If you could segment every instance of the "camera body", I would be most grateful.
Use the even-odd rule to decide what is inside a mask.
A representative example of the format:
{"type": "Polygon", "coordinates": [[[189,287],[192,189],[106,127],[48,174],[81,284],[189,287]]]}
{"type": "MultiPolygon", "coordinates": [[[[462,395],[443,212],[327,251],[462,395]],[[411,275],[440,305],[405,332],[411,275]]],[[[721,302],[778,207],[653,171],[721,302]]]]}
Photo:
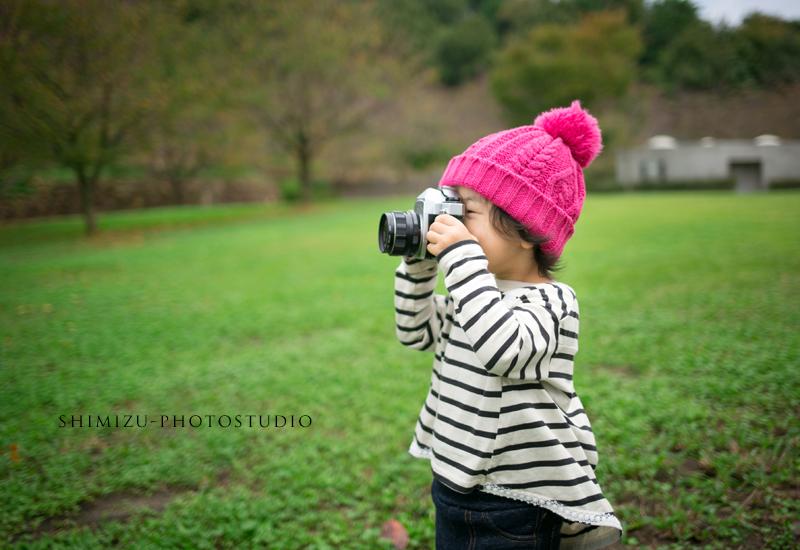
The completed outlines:
{"type": "Polygon", "coordinates": [[[425,238],[430,226],[438,215],[445,213],[463,221],[464,206],[456,192],[450,186],[442,188],[429,188],[422,192],[416,199],[413,211],[405,212],[395,211],[388,213],[384,213],[381,217],[379,228],[379,247],[381,252],[394,256],[401,256],[418,259],[432,259],[436,257],[426,250],[428,242],[425,238]]]}

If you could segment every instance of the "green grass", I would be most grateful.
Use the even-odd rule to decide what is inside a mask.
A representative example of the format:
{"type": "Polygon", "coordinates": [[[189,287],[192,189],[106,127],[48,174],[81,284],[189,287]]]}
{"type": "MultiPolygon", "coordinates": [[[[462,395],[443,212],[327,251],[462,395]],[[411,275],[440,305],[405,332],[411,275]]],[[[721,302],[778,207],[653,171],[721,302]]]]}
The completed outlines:
{"type": "MultiPolygon", "coordinates": [[[[395,517],[409,530],[412,549],[433,547],[433,528],[429,465],[405,453],[429,382],[432,356],[403,348],[395,339],[392,301],[393,272],[399,260],[377,253],[378,215],[411,205],[412,197],[327,203],[305,210],[277,205],[167,209],[101,215],[101,237],[84,239],[78,218],[0,227],[0,545],[21,548],[389,548],[378,536],[382,522],[395,517]],[[309,415],[309,428],[189,428],[189,415],[309,415]],[[88,522],[85,510],[137,493],[175,496],[163,510],[140,509],[124,521],[88,522]],[[63,428],[59,415],[147,414],[158,422],[145,428],[63,428]],[[161,415],[185,415],[186,428],[160,428],[161,415]]],[[[665,548],[794,548],[799,541],[792,531],[800,512],[800,193],[786,192],[744,196],[715,192],[588,197],[560,279],[575,287],[581,304],[581,350],[576,359],[575,384],[593,423],[600,451],[599,480],[626,528],[625,542],[665,548]]]]}
{"type": "MultiPolygon", "coordinates": [[[[218,205],[211,207],[181,206],[158,207],[145,209],[120,211],[98,215],[98,226],[101,232],[89,241],[100,242],[116,241],[119,233],[126,233],[125,239],[138,238],[143,232],[173,228],[184,228],[223,222],[295,214],[302,211],[304,207],[294,207],[281,203],[262,204],[258,203],[218,205]]],[[[20,220],[6,223],[5,228],[0,224],[0,246],[4,251],[19,247],[26,247],[31,244],[60,242],[66,240],[74,241],[85,235],[85,226],[82,217],[76,215],[51,218],[45,222],[38,220],[20,220]]]]}

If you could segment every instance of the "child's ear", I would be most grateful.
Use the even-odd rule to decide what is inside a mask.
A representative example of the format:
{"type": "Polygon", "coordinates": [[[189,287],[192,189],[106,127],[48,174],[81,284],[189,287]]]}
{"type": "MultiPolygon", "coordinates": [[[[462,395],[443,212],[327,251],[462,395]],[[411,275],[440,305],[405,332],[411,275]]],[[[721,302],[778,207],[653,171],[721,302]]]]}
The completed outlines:
{"type": "Polygon", "coordinates": [[[530,243],[524,240],[520,240],[522,248],[527,249],[531,249],[535,246],[534,243],[530,243]]]}

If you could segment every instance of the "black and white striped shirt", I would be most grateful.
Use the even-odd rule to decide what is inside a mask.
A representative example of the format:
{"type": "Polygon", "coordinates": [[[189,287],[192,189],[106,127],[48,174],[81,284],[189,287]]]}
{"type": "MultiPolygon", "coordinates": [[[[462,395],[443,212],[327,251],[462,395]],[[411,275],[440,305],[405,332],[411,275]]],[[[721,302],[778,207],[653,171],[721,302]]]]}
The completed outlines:
{"type": "Polygon", "coordinates": [[[596,481],[597,450],[590,424],[572,384],[573,359],[578,347],[579,312],[574,290],[562,283],[526,283],[498,280],[487,270],[488,262],[476,240],[458,242],[441,252],[437,260],[403,261],[396,271],[394,298],[398,338],[407,347],[435,353],[429,392],[418,419],[410,453],[417,457],[430,459],[435,478],[458,492],[467,493],[477,489],[544,507],[563,516],[562,549],[590,550],[618,540],[622,527],[596,481]],[[439,267],[443,273],[449,296],[434,295],[439,267]]]}

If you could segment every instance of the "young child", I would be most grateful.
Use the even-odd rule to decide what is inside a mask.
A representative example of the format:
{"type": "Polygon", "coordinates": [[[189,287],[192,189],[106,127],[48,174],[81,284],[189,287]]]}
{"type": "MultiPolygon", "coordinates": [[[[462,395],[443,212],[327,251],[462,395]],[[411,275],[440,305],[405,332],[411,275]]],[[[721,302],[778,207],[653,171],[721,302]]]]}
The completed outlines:
{"type": "Polygon", "coordinates": [[[431,490],[436,509],[436,549],[554,548],[592,550],[618,541],[622,529],[596,480],[597,449],[590,424],[572,383],[573,359],[578,348],[578,304],[572,287],[555,281],[551,274],[579,215],[585,195],[582,171],[602,149],[598,122],[575,102],[570,106],[541,114],[533,124],[486,136],[451,160],[438,185],[453,187],[466,205],[463,223],[448,214],[438,216],[426,236],[436,261],[404,259],[395,274],[395,306],[398,339],[407,347],[435,353],[430,388],[419,417],[409,452],[416,457],[430,459],[434,479],[431,490]],[[434,295],[439,268],[444,275],[449,296],[434,295]]]}

